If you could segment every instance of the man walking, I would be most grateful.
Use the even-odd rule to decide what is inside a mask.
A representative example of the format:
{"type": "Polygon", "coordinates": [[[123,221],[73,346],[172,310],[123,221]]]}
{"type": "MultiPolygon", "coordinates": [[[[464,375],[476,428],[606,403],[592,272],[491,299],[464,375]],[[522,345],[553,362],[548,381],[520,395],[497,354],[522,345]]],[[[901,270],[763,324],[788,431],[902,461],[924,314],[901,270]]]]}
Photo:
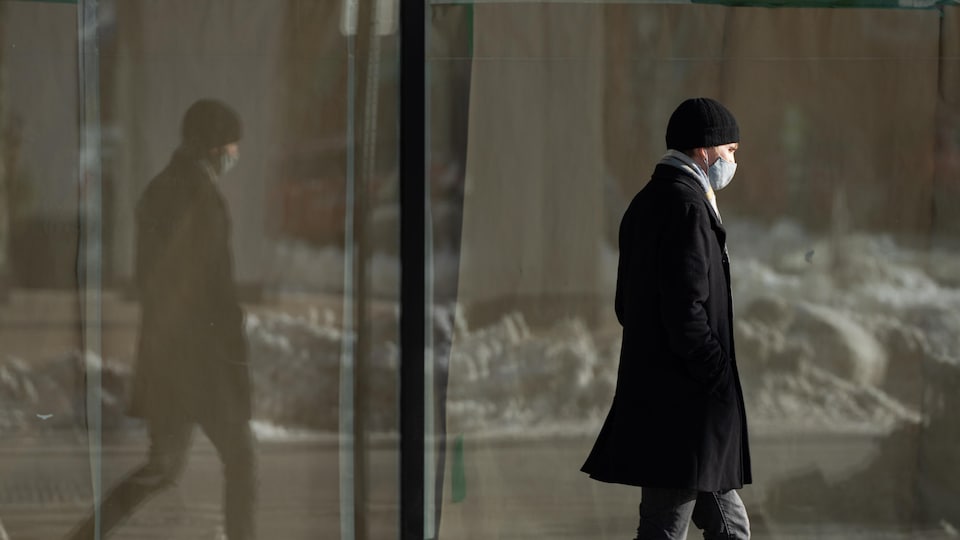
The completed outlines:
{"type": "MultiPolygon", "coordinates": [[[[242,313],[236,290],[230,244],[230,222],[227,206],[216,184],[239,159],[240,119],[230,107],[216,100],[199,100],[186,111],[181,126],[182,141],[166,168],[150,182],[137,206],[135,278],[142,314],[131,414],[146,420],[150,441],[148,461],[109,492],[101,504],[101,533],[105,535],[154,493],[175,483],[185,466],[194,427],[199,426],[214,445],[223,464],[225,529],[228,540],[248,540],[254,537],[253,517],[255,484],[253,438],[248,424],[251,416],[250,383],[242,313]]],[[[96,531],[93,514],[72,533],[72,540],[92,539],[96,531]]]]}
{"type": "Polygon", "coordinates": [[[667,152],[657,165],[648,184],[634,197],[622,220],[619,233],[619,259],[615,309],[624,332],[614,401],[596,442],[582,470],[596,480],[642,487],[637,540],[684,540],[691,518],[707,539],[750,539],[748,515],[736,490],[751,482],[751,474],[744,401],[734,353],[732,301],[726,236],[714,193],[729,184],[736,168],[734,152],[739,148],[739,127],[730,110],[709,97],[684,100],[671,115],[666,132],[667,152]]]}

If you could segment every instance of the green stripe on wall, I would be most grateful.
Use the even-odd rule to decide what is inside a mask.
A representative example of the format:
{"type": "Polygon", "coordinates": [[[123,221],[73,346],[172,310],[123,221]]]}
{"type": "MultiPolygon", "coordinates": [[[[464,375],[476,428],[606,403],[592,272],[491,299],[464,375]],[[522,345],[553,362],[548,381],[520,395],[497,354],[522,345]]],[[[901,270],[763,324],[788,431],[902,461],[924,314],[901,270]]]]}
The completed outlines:
{"type": "Polygon", "coordinates": [[[848,9],[852,8],[871,9],[915,9],[924,10],[937,9],[941,6],[956,5],[955,1],[929,0],[692,0],[692,3],[744,7],[789,8],[829,8],[848,9]]]}
{"type": "Polygon", "coordinates": [[[9,3],[15,2],[28,3],[49,3],[72,4],[77,4],[77,0],[0,0],[0,2],[9,3]]]}

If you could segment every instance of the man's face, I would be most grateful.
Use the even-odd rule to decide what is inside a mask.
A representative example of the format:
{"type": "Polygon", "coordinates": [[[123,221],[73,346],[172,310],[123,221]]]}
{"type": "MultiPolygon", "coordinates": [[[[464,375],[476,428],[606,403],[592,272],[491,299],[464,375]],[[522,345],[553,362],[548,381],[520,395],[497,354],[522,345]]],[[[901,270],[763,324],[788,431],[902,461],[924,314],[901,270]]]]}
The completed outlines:
{"type": "Polygon", "coordinates": [[[231,143],[226,145],[221,148],[221,152],[225,154],[230,156],[235,159],[239,157],[239,148],[238,143],[231,143]]]}
{"type": "Polygon", "coordinates": [[[739,147],[739,143],[731,143],[706,149],[706,154],[708,166],[713,164],[719,157],[730,163],[735,163],[735,153],[739,147]]]}
{"type": "Polygon", "coordinates": [[[217,175],[222,175],[235,165],[239,157],[239,148],[238,143],[231,143],[209,150],[209,160],[217,175]]]}
{"type": "Polygon", "coordinates": [[[739,147],[739,143],[730,143],[722,145],[706,148],[697,148],[691,156],[704,172],[707,172],[712,165],[720,158],[731,163],[736,163],[735,157],[735,153],[739,147]]]}

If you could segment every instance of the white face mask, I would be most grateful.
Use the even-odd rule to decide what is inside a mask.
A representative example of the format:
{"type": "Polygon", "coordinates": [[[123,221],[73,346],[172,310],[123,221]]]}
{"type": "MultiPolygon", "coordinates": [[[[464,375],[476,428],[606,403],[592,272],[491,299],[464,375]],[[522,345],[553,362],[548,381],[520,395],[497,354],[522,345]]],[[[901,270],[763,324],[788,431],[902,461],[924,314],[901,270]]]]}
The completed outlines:
{"type": "Polygon", "coordinates": [[[737,166],[736,162],[729,162],[718,156],[718,159],[709,167],[707,176],[711,186],[714,191],[719,191],[728,185],[731,181],[735,173],[737,166]]]}
{"type": "Polygon", "coordinates": [[[234,155],[227,152],[223,152],[220,154],[219,173],[220,175],[224,175],[229,171],[234,168],[239,160],[239,155],[234,155]]]}

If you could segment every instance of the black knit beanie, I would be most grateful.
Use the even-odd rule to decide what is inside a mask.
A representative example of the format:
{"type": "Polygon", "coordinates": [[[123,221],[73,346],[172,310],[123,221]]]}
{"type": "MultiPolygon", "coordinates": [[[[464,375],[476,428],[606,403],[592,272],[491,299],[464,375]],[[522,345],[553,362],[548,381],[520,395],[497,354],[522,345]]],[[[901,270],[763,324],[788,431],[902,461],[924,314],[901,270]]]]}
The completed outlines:
{"type": "Polygon", "coordinates": [[[183,118],[181,128],[181,134],[184,145],[197,150],[208,150],[239,141],[242,135],[242,128],[239,116],[233,109],[221,101],[210,99],[201,99],[192,104],[186,112],[183,118]]]}
{"type": "Polygon", "coordinates": [[[666,144],[668,149],[684,151],[696,148],[707,148],[740,141],[739,127],[736,120],[730,111],[720,103],[710,98],[690,98],[681,103],[672,114],[667,125],[666,136],[666,144]]]}

